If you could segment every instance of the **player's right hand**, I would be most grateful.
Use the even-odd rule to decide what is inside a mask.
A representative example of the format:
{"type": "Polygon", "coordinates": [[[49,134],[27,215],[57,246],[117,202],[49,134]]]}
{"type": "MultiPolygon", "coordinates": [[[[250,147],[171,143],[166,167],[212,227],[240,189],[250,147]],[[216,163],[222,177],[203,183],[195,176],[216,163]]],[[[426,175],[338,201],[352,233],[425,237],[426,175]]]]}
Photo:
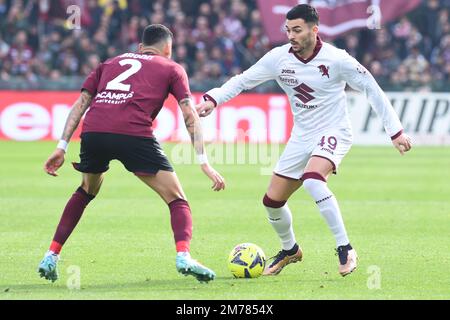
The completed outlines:
{"type": "Polygon", "coordinates": [[[212,189],[215,191],[219,191],[225,189],[225,181],[223,177],[214,169],[207,163],[201,165],[201,168],[204,173],[212,180],[213,184],[212,189]]]}
{"type": "Polygon", "coordinates": [[[213,102],[208,100],[201,103],[196,106],[197,113],[198,113],[200,117],[205,117],[209,115],[214,110],[215,106],[213,102]]]}
{"type": "Polygon", "coordinates": [[[63,165],[65,158],[65,154],[64,150],[57,148],[51,155],[47,160],[44,165],[44,169],[47,174],[54,176],[58,176],[59,175],[55,172],[63,165]]]}

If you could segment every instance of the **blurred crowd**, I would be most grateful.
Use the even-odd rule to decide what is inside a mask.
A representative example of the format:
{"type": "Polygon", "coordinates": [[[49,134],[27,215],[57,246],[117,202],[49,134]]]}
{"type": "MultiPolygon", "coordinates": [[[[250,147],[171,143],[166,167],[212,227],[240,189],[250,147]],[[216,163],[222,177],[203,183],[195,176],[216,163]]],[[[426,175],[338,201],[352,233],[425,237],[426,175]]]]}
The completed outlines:
{"type": "MultiPolygon", "coordinates": [[[[77,89],[84,77],[102,61],[123,52],[136,51],[142,31],[148,24],[159,23],[167,25],[175,34],[173,58],[184,66],[189,75],[192,89],[202,91],[221,83],[230,77],[241,72],[255,62],[272,47],[264,33],[260,16],[255,0],[52,0],[0,0],[0,88],[28,89],[38,88],[77,89]]],[[[345,49],[369,68],[385,90],[401,90],[450,91],[450,0],[424,0],[421,6],[398,20],[390,23],[380,30],[361,30],[350,33],[334,41],[335,45],[345,49]]],[[[278,90],[273,86],[262,90],[278,90]]]]}
{"type": "Polygon", "coordinates": [[[450,0],[425,0],[420,7],[396,21],[392,22],[382,29],[373,31],[369,30],[362,30],[358,32],[349,34],[335,42],[338,46],[345,49],[371,71],[382,87],[388,88],[392,90],[400,90],[405,89],[431,91],[450,91],[450,0]]]}

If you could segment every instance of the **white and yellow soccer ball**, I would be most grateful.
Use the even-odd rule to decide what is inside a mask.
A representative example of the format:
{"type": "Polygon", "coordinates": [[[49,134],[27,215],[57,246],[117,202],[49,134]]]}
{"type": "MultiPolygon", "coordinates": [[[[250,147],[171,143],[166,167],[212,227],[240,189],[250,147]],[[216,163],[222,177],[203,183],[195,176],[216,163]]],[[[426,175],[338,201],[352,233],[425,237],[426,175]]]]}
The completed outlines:
{"type": "Polygon", "coordinates": [[[266,262],[266,258],[264,253],[262,249],[258,246],[254,244],[250,243],[243,243],[234,247],[229,255],[228,260],[228,267],[231,272],[235,278],[256,278],[260,276],[263,272],[265,267],[266,262]]]}

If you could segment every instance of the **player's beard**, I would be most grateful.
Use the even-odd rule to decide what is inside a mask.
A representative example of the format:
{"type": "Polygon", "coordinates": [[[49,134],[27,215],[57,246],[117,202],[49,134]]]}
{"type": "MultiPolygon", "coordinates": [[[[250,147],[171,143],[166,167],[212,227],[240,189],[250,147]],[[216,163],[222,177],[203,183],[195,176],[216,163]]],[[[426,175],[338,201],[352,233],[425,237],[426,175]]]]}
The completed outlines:
{"type": "Polygon", "coordinates": [[[311,50],[313,50],[314,40],[314,34],[315,33],[311,32],[306,39],[300,42],[296,42],[298,48],[296,51],[293,47],[294,52],[302,56],[305,52],[307,52],[311,50]]]}

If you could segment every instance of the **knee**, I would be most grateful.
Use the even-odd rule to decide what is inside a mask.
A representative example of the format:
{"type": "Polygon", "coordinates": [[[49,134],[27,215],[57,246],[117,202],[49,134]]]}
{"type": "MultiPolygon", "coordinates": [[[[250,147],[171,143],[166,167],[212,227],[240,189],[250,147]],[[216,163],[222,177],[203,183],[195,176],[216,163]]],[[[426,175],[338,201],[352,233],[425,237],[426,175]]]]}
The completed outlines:
{"type": "Polygon", "coordinates": [[[100,187],[98,186],[94,187],[84,182],[82,182],[81,186],[80,186],[88,195],[95,196],[99,193],[100,187]]]}
{"type": "Polygon", "coordinates": [[[177,193],[172,193],[174,194],[167,195],[167,197],[166,202],[169,203],[176,200],[183,200],[187,202],[187,198],[183,195],[185,194],[177,193]]]}
{"type": "Polygon", "coordinates": [[[287,199],[283,197],[283,192],[278,188],[274,185],[270,184],[266,193],[263,198],[262,202],[263,202],[264,206],[269,207],[273,207],[275,208],[283,206],[287,201],[287,199]],[[281,205],[279,204],[284,203],[281,205]]]}
{"type": "Polygon", "coordinates": [[[76,193],[83,195],[84,197],[87,201],[85,202],[85,206],[95,198],[95,196],[94,194],[90,194],[84,189],[83,189],[81,185],[76,191],[75,194],[78,194],[76,193]]]}
{"type": "Polygon", "coordinates": [[[303,182],[303,187],[308,191],[314,188],[318,185],[322,185],[322,184],[327,182],[325,178],[319,173],[315,172],[306,172],[308,173],[304,173],[301,179],[303,182]]]}
{"type": "Polygon", "coordinates": [[[185,195],[182,190],[175,189],[173,190],[167,189],[169,190],[167,190],[160,192],[160,196],[164,199],[164,201],[168,204],[176,200],[182,200],[187,201],[187,197],[185,195]]]}
{"type": "Polygon", "coordinates": [[[270,208],[279,208],[283,207],[286,203],[288,201],[284,200],[285,201],[279,201],[275,200],[268,196],[268,194],[266,193],[263,198],[263,202],[262,200],[264,206],[270,208]]]}

